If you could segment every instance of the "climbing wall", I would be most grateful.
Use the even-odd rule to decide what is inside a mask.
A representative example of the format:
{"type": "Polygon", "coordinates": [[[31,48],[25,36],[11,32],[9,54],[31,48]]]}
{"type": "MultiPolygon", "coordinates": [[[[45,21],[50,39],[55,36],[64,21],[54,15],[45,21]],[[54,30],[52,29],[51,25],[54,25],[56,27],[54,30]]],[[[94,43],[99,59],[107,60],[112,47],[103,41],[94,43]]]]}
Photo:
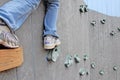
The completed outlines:
{"type": "MultiPolygon", "coordinates": [[[[48,51],[47,51],[43,49],[42,38],[43,24],[44,12],[44,8],[43,3],[42,1],[38,9],[34,11],[33,12],[22,26],[16,33],[20,39],[22,45],[24,49],[24,63],[20,67],[12,69],[2,72],[0,72],[0,80],[97,80],[95,79],[102,80],[119,80],[120,71],[118,67],[120,66],[119,61],[120,61],[119,50],[119,42],[120,34],[118,29],[119,25],[120,18],[107,16],[94,11],[90,10],[87,12],[81,12],[79,11],[80,7],[80,5],[85,5],[83,1],[81,0],[61,0],[60,3],[61,3],[59,13],[57,27],[59,36],[60,34],[60,39],[62,43],[60,47],[60,51],[59,56],[56,62],[48,62],[46,58],[48,51]],[[67,55],[72,56],[72,63],[69,67],[65,67],[65,63],[67,55]],[[80,62],[76,63],[74,59],[74,55],[78,55],[80,62]],[[105,24],[101,24],[100,20],[102,20],[105,19],[105,24]],[[91,22],[94,20],[97,24],[93,25],[92,26],[91,22]],[[115,31],[111,33],[115,35],[110,35],[111,31],[115,31]],[[100,75],[98,71],[102,70],[100,75]],[[95,63],[91,66],[91,65],[92,63],[95,63]],[[113,67],[115,68],[113,71],[113,67]],[[115,32],[116,34],[113,33],[115,32]]],[[[10,0],[0,0],[0,5],[4,4],[6,2],[10,0]]]]}
{"type": "Polygon", "coordinates": [[[91,68],[90,71],[91,80],[97,80],[95,79],[102,80],[118,80],[120,79],[119,74],[120,76],[120,62],[119,64],[120,60],[120,53],[119,55],[120,49],[119,50],[120,46],[120,44],[119,46],[120,40],[120,29],[119,31],[120,25],[120,18],[118,17],[113,17],[101,14],[99,14],[96,12],[90,11],[89,14],[89,20],[87,20],[91,23],[93,21],[97,22],[96,23],[94,26],[90,24],[89,27],[89,36],[90,52],[90,63],[92,67],[93,65],[95,66],[91,68]],[[105,22],[103,23],[101,23],[101,20],[105,20],[105,22]]]}

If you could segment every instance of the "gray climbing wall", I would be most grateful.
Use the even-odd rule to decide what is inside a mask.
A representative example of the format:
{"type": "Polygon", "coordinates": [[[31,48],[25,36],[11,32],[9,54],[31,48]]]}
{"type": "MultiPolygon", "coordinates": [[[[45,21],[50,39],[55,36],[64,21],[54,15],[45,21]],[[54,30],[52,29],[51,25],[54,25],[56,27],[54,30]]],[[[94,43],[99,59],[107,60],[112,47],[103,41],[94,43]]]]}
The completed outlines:
{"type": "MultiPolygon", "coordinates": [[[[113,69],[112,69],[114,65],[120,67],[120,62],[119,64],[120,59],[119,52],[120,52],[119,47],[120,34],[117,28],[120,24],[120,22],[119,24],[120,18],[107,16],[96,12],[91,10],[88,11],[90,12],[80,14],[79,9],[80,5],[85,3],[81,0],[68,0],[70,1],[65,0],[61,0],[61,4],[59,12],[58,23],[57,22],[58,33],[60,37],[62,43],[60,47],[61,48],[61,52],[59,57],[57,61],[52,63],[48,62],[46,59],[47,51],[44,50],[42,44],[42,33],[43,27],[44,7],[42,2],[39,7],[39,8],[32,13],[27,20],[20,29],[16,32],[20,39],[22,45],[24,49],[24,61],[23,65],[17,68],[16,68],[2,72],[0,72],[0,80],[97,80],[95,79],[102,80],[118,80],[120,79],[119,74],[120,76],[120,69],[117,70],[119,71],[113,71],[113,69]],[[64,64],[66,57],[68,54],[74,56],[74,54],[78,54],[79,55],[81,59],[80,63],[76,64],[74,61],[73,65],[68,68],[65,67],[64,64]],[[81,76],[79,75],[79,71],[80,69],[84,69],[89,72],[89,75],[84,74],[86,75],[81,76]],[[106,23],[101,25],[100,20],[104,18],[106,19],[106,23]],[[89,23],[93,20],[97,21],[96,22],[96,24],[97,25],[93,26],[89,23]],[[109,34],[112,30],[116,32],[115,36],[110,36],[109,34]],[[90,66],[90,65],[94,61],[96,65],[94,70],[90,66]],[[83,58],[84,55],[88,55],[89,59],[85,61],[84,62],[83,58]],[[105,74],[101,76],[99,73],[100,70],[104,70],[105,74]]],[[[0,0],[0,5],[10,0],[0,0]]]]}
{"type": "Polygon", "coordinates": [[[95,26],[89,25],[89,36],[90,52],[90,62],[92,63],[94,62],[96,66],[95,65],[95,69],[90,69],[90,72],[91,80],[97,80],[95,79],[102,80],[119,80],[120,78],[120,62],[119,64],[120,60],[120,48],[119,50],[120,46],[119,44],[120,42],[120,31],[118,29],[120,26],[120,19],[119,17],[115,17],[107,16],[102,14],[98,14],[97,12],[90,11],[89,14],[90,15],[92,16],[89,16],[89,20],[87,21],[92,22],[90,21],[95,20],[96,22],[95,26]],[[105,24],[101,24],[100,20],[103,20],[101,19],[106,19],[106,20],[105,24]],[[99,75],[99,71],[102,70],[104,71],[104,75],[99,75]],[[115,65],[118,69],[115,71],[114,72],[113,68],[115,65]],[[114,35],[112,36],[110,35],[111,31],[114,35]]]}

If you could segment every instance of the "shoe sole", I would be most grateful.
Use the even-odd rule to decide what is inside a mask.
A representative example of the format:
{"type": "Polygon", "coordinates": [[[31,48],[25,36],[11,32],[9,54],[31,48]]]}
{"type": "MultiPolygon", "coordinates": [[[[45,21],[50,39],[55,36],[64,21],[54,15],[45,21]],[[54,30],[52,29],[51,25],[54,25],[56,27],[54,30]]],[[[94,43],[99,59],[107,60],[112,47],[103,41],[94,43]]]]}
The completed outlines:
{"type": "Polygon", "coordinates": [[[8,43],[3,41],[3,40],[0,39],[0,44],[8,48],[18,48],[20,46],[12,46],[8,44],[8,43]]]}
{"type": "Polygon", "coordinates": [[[57,46],[61,44],[62,43],[58,43],[56,44],[55,44],[51,46],[44,46],[44,49],[52,49],[56,47],[54,46],[57,46]]]}

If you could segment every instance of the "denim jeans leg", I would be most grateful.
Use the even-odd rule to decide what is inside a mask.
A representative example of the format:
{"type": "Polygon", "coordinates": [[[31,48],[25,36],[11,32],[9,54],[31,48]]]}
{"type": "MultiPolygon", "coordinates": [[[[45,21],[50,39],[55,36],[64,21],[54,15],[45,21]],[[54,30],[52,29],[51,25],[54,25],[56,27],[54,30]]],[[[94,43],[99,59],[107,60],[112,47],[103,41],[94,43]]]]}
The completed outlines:
{"type": "Polygon", "coordinates": [[[48,1],[47,6],[46,14],[44,20],[44,25],[45,29],[44,27],[44,32],[43,36],[47,35],[51,35],[57,37],[58,37],[58,34],[56,33],[57,29],[56,25],[58,13],[59,5],[59,0],[48,0],[47,3],[48,1]]]}
{"type": "Polygon", "coordinates": [[[32,11],[32,10],[36,9],[39,4],[41,0],[11,0],[5,4],[4,5],[0,7],[0,18],[3,19],[10,28],[11,29],[15,31],[16,30],[21,27],[21,26],[27,18],[32,11]]]}

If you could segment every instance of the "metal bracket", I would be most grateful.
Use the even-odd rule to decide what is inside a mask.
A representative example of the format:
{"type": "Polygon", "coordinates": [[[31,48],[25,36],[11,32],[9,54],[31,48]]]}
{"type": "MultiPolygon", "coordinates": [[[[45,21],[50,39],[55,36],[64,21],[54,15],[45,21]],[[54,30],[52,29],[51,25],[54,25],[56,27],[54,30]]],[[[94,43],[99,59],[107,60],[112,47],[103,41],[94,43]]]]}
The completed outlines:
{"type": "Polygon", "coordinates": [[[71,55],[67,55],[66,58],[65,63],[64,64],[66,68],[70,67],[73,63],[73,60],[71,55]]]}
{"type": "Polygon", "coordinates": [[[47,57],[47,61],[51,61],[56,62],[56,61],[59,56],[60,51],[59,47],[55,47],[54,49],[48,50],[48,53],[46,59],[47,57]]]}

